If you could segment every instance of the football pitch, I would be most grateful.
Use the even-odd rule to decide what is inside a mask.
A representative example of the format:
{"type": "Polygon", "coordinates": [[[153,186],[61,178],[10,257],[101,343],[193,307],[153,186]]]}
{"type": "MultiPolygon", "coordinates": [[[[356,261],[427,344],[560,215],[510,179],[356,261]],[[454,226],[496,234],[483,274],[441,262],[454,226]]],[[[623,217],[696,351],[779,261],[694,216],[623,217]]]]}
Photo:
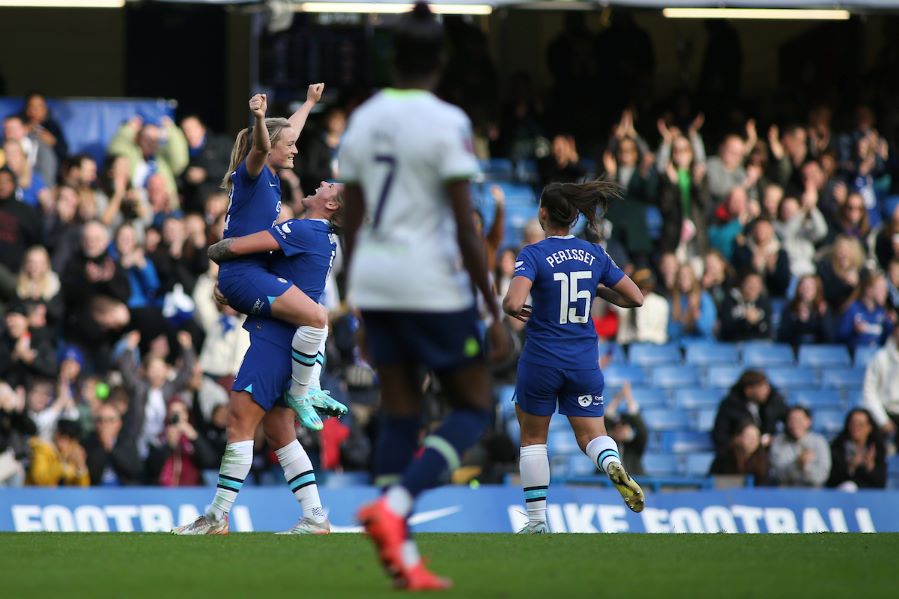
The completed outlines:
{"type": "MultiPolygon", "coordinates": [[[[709,597],[872,598],[895,597],[899,586],[899,534],[727,535],[596,535],[564,534],[526,537],[500,534],[421,534],[416,536],[434,571],[454,578],[456,588],[440,596],[562,599],[570,597],[686,598],[709,597]]],[[[336,534],[325,537],[287,537],[268,534],[236,534],[226,537],[175,537],[163,534],[122,534],[29,533],[0,535],[0,596],[11,599],[34,597],[213,598],[276,597],[397,597],[375,561],[373,549],[362,535],[336,534]]]]}

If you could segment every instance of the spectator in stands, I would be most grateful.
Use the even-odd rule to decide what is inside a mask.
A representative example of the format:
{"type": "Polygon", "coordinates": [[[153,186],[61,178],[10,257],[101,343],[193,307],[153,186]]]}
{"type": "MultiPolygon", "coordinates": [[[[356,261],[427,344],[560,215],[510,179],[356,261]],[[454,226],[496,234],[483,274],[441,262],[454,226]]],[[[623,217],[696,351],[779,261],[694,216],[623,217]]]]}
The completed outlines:
{"type": "Polygon", "coordinates": [[[733,285],[734,275],[731,267],[726,261],[721,253],[716,250],[710,250],[703,258],[703,275],[701,281],[701,285],[704,291],[709,294],[717,307],[721,306],[729,290],[733,285]]]}
{"type": "Polygon", "coordinates": [[[658,270],[661,295],[670,300],[674,293],[677,281],[677,275],[680,264],[676,256],[673,252],[665,252],[659,257],[658,270]]]}
{"type": "Polygon", "coordinates": [[[86,461],[92,486],[122,486],[140,484],[143,472],[143,464],[139,456],[134,438],[122,433],[122,418],[120,412],[110,404],[104,404],[99,407],[95,420],[96,431],[85,440],[86,461]]]}
{"type": "Polygon", "coordinates": [[[889,222],[884,224],[878,233],[875,239],[874,252],[880,267],[885,270],[891,262],[899,257],[899,204],[897,204],[892,214],[889,222]]]}
{"type": "Polygon", "coordinates": [[[718,450],[726,447],[734,436],[739,433],[741,425],[746,421],[753,422],[762,433],[761,444],[766,447],[770,444],[772,436],[776,433],[777,425],[785,419],[787,411],[786,402],[779,392],[772,388],[764,373],[754,370],[746,370],[731,388],[727,396],[719,406],[712,433],[713,442],[718,450]]]}
{"type": "Polygon", "coordinates": [[[762,486],[768,484],[769,462],[768,453],[765,446],[762,442],[763,437],[757,424],[750,420],[744,420],[739,423],[732,437],[729,437],[727,443],[718,450],[709,470],[710,475],[753,476],[753,485],[762,486]]]}
{"type": "Polygon", "coordinates": [[[146,193],[131,186],[130,161],[127,156],[110,156],[100,186],[109,200],[107,208],[101,221],[108,226],[116,227],[124,222],[128,222],[132,224],[141,232],[152,223],[152,213],[146,193]]]}
{"type": "MultiPolygon", "coordinates": [[[[300,140],[302,146],[299,152],[297,173],[302,181],[312,182],[329,181],[336,179],[338,175],[337,168],[337,154],[341,140],[346,129],[347,119],[346,111],[341,106],[331,106],[326,111],[322,119],[322,124],[311,130],[306,130],[300,140]]],[[[226,159],[225,168],[228,164],[226,159]]]]}
{"type": "Polygon", "coordinates": [[[167,189],[165,181],[161,174],[155,173],[148,177],[146,185],[146,195],[151,214],[150,221],[150,226],[161,229],[164,221],[170,217],[181,218],[182,214],[180,208],[177,195],[174,195],[167,189]]]}
{"type": "Polygon", "coordinates": [[[28,438],[36,434],[37,430],[35,425],[27,413],[24,389],[21,394],[0,379],[0,488],[10,486],[20,486],[24,483],[25,470],[23,464],[28,457],[29,451],[28,438]]]}
{"type": "Polygon", "coordinates": [[[26,480],[27,485],[52,487],[61,486],[89,487],[90,479],[86,461],[86,452],[79,442],[81,432],[77,420],[60,420],[53,435],[52,444],[38,437],[32,438],[30,442],[32,453],[31,461],[26,480]]]}
{"type": "Polygon", "coordinates": [[[56,187],[55,204],[50,211],[45,212],[43,220],[43,244],[50,253],[52,270],[61,275],[72,256],[77,253],[81,243],[82,232],[80,219],[78,215],[78,197],[74,189],[64,185],[56,187]]]}
{"type": "Polygon", "coordinates": [[[713,300],[701,287],[694,271],[689,265],[684,264],[678,267],[676,285],[670,303],[670,316],[668,324],[668,341],[677,342],[685,338],[713,339],[717,313],[713,300]]]}
{"type": "Polygon", "coordinates": [[[884,435],[891,435],[899,431],[899,327],[895,327],[888,341],[873,355],[866,369],[863,388],[862,404],[871,414],[875,422],[884,435]]]}
{"type": "Polygon", "coordinates": [[[141,308],[151,305],[156,305],[157,295],[160,285],[154,264],[145,254],[143,247],[139,242],[137,231],[132,225],[125,223],[118,228],[115,237],[115,250],[120,266],[127,273],[130,289],[130,295],[127,301],[128,308],[141,308]]]}
{"type": "Polygon", "coordinates": [[[158,173],[163,177],[170,194],[177,196],[176,178],[187,168],[189,161],[188,143],[181,131],[169,117],[162,117],[159,125],[151,122],[146,122],[141,117],[137,116],[122,125],[110,141],[109,154],[125,156],[129,159],[132,185],[137,188],[146,188],[150,175],[158,173]]]}
{"type": "Polygon", "coordinates": [[[41,327],[48,326],[55,335],[55,326],[61,322],[62,308],[61,283],[56,273],[51,270],[50,259],[46,249],[41,246],[32,246],[27,252],[21,269],[16,280],[16,294],[29,308],[29,324],[33,327],[41,327]]]}
{"type": "Polygon", "coordinates": [[[843,430],[831,444],[832,467],[826,486],[851,491],[860,488],[885,488],[887,476],[886,457],[886,447],[871,415],[866,409],[856,408],[848,413],[843,430]]]}
{"type": "Polygon", "coordinates": [[[794,197],[790,196],[783,199],[779,207],[775,229],[782,242],[782,246],[788,257],[789,268],[793,277],[800,277],[815,273],[814,259],[816,251],[816,244],[823,241],[826,237],[828,232],[827,223],[823,215],[817,207],[817,192],[803,195],[802,203],[794,197]]]}
{"type": "Polygon", "coordinates": [[[694,131],[689,139],[678,132],[672,132],[660,121],[659,128],[663,141],[657,160],[661,175],[659,179],[659,208],[663,218],[662,232],[659,244],[661,252],[676,252],[682,262],[691,261],[706,252],[708,248],[706,217],[711,205],[711,200],[706,179],[706,167],[702,160],[694,159],[694,149],[697,144],[692,139],[701,140],[694,131]],[[662,165],[663,154],[669,154],[671,159],[662,165]]]}
{"type": "Polygon", "coordinates": [[[75,190],[79,197],[78,210],[79,217],[84,221],[97,219],[108,225],[117,215],[118,208],[114,205],[110,206],[112,199],[98,188],[98,171],[96,161],[90,156],[85,153],[70,157],[66,162],[62,176],[62,182],[75,190]]]}
{"type": "Polygon", "coordinates": [[[755,273],[763,277],[767,290],[771,297],[783,298],[790,283],[790,261],[775,233],[771,220],[761,217],[752,222],[748,228],[748,235],[741,238],[734,248],[732,259],[733,266],[739,274],[755,273]]]}
{"type": "Polygon", "coordinates": [[[823,287],[820,277],[813,275],[805,275],[799,279],[794,297],[784,309],[777,335],[778,341],[791,344],[796,348],[803,344],[815,344],[830,343],[834,340],[835,331],[834,318],[828,307],[824,297],[823,287]]]}
{"type": "Polygon", "coordinates": [[[857,192],[850,192],[845,201],[838,209],[837,216],[828,241],[834,239],[839,235],[847,236],[858,240],[862,246],[867,247],[868,237],[871,232],[869,221],[868,211],[865,206],[864,198],[857,192]]]}
{"type": "Polygon", "coordinates": [[[550,155],[545,158],[538,163],[541,181],[544,186],[552,182],[572,183],[582,181],[588,174],[587,170],[582,164],[578,153],[574,136],[568,133],[557,133],[552,140],[550,155]]]}
{"type": "Polygon", "coordinates": [[[33,92],[26,96],[25,105],[21,117],[30,135],[46,146],[52,148],[59,164],[62,163],[68,155],[68,145],[62,128],[56,120],[52,117],[44,95],[38,92],[33,92]]]}
{"type": "Polygon", "coordinates": [[[783,187],[774,183],[769,183],[763,187],[760,206],[762,216],[771,219],[772,221],[778,217],[780,205],[784,197],[783,187]]]}
{"type": "Polygon", "coordinates": [[[128,434],[136,438],[140,455],[145,458],[149,453],[151,448],[156,447],[162,442],[166,417],[166,404],[174,395],[183,391],[186,387],[193,373],[193,367],[196,360],[190,335],[183,331],[178,334],[178,341],[182,349],[182,361],[170,379],[172,369],[162,356],[152,354],[145,358],[143,368],[139,368],[138,363],[137,348],[141,338],[140,332],[132,331],[125,336],[126,349],[120,354],[117,365],[126,389],[130,393],[131,401],[125,419],[124,428],[128,434]]]}
{"type": "Polygon", "coordinates": [[[48,205],[52,199],[52,195],[43,178],[36,172],[32,168],[28,162],[22,142],[7,139],[3,144],[3,148],[6,159],[6,166],[15,174],[17,183],[16,195],[19,200],[33,207],[48,205]]]}
{"type": "Polygon", "coordinates": [[[210,261],[209,271],[199,278],[193,294],[195,309],[194,315],[204,332],[205,337],[199,359],[200,366],[205,374],[219,381],[226,388],[230,389],[230,384],[238,371],[244,355],[249,347],[249,334],[242,327],[245,317],[228,306],[223,306],[213,299],[213,290],[218,273],[218,265],[210,261]]]}
{"type": "Polygon", "coordinates": [[[22,117],[15,115],[4,118],[3,126],[4,142],[12,141],[20,143],[27,158],[28,164],[32,171],[38,173],[47,184],[52,185],[56,183],[59,163],[53,149],[46,145],[39,137],[36,132],[30,134],[22,117]]]}
{"type": "Polygon", "coordinates": [[[616,340],[619,345],[626,345],[633,342],[641,342],[663,344],[668,340],[669,314],[670,309],[668,301],[660,295],[654,292],[655,286],[655,278],[650,269],[639,269],[631,277],[642,293],[644,298],[642,306],[632,309],[619,311],[619,323],[616,340]]]}
{"type": "Polygon", "coordinates": [[[181,129],[187,142],[189,158],[188,165],[182,175],[182,180],[185,202],[184,208],[186,212],[202,213],[205,197],[217,189],[223,173],[227,171],[232,143],[228,138],[211,132],[197,115],[190,115],[181,120],[181,129]]]}
{"type": "Polygon", "coordinates": [[[734,249],[734,242],[750,219],[750,213],[748,207],[748,200],[745,189],[741,187],[732,187],[724,203],[715,209],[713,219],[708,232],[710,246],[721,253],[730,262],[734,249]]]}
{"type": "Polygon", "coordinates": [[[184,293],[190,295],[193,291],[199,277],[207,270],[209,261],[206,255],[206,241],[205,236],[201,239],[192,236],[188,236],[184,220],[174,217],[167,217],[164,222],[162,228],[162,241],[151,255],[152,260],[156,266],[160,282],[160,294],[167,294],[175,291],[176,286],[180,285],[184,293]]]}
{"type": "Polygon", "coordinates": [[[822,435],[811,431],[812,415],[807,408],[800,406],[793,406],[787,413],[784,432],[775,435],[770,448],[771,477],[774,483],[783,487],[821,487],[827,481],[831,467],[830,449],[826,440],[822,435]]]}
{"type": "Polygon", "coordinates": [[[765,293],[764,283],[760,275],[754,272],[749,272],[742,277],[739,287],[730,290],[721,306],[720,313],[720,339],[724,341],[742,341],[772,339],[771,322],[771,308],[770,303],[765,293]]]}
{"type": "Polygon", "coordinates": [[[0,336],[0,377],[14,387],[25,384],[33,377],[53,377],[56,373],[56,356],[53,333],[46,327],[32,327],[29,323],[29,309],[24,302],[17,301],[6,306],[5,329],[0,336]]]}
{"type": "Polygon", "coordinates": [[[640,407],[633,395],[630,383],[625,383],[620,392],[616,394],[606,411],[605,422],[609,434],[617,443],[623,464],[628,471],[639,474],[643,474],[642,459],[648,440],[648,431],[640,413],[640,407]]]}
{"type": "Polygon", "coordinates": [[[41,238],[40,223],[37,211],[17,199],[15,195],[16,185],[16,177],[12,171],[5,167],[0,169],[0,272],[0,279],[14,281],[15,275],[20,269],[27,248],[39,243],[41,238]]]}
{"type": "Polygon", "coordinates": [[[830,308],[835,313],[840,313],[851,300],[852,295],[864,272],[863,268],[865,257],[863,247],[857,239],[840,234],[835,240],[828,255],[818,262],[817,271],[822,280],[825,297],[830,308]]]}
{"type": "Polygon", "coordinates": [[[754,121],[749,120],[746,126],[747,141],[735,134],[728,135],[720,145],[718,154],[708,159],[708,188],[715,206],[722,203],[735,187],[746,189],[754,185],[761,173],[756,173],[753,180],[748,180],[746,170],[743,166],[744,159],[755,145],[757,134],[754,121]]]}
{"type": "Polygon", "coordinates": [[[494,272],[494,283],[498,299],[504,297],[510,283],[515,274],[515,264],[517,253],[514,248],[508,247],[503,249],[500,253],[496,263],[496,268],[494,272]]]}
{"type": "Polygon", "coordinates": [[[165,487],[196,486],[202,484],[202,468],[204,464],[211,464],[219,461],[220,455],[213,455],[213,450],[204,437],[200,435],[190,422],[186,404],[178,398],[169,402],[165,418],[165,428],[158,443],[152,445],[147,465],[151,480],[165,487]]]}
{"type": "Polygon", "coordinates": [[[838,340],[847,344],[851,352],[862,346],[882,346],[895,325],[895,314],[889,314],[885,309],[888,290],[886,279],[882,273],[874,272],[863,277],[859,287],[853,297],[857,298],[848,307],[841,317],[837,332],[838,340]]]}
{"type": "Polygon", "coordinates": [[[787,194],[798,194],[803,190],[803,184],[801,170],[808,157],[809,150],[808,146],[807,131],[797,123],[786,126],[781,136],[778,126],[772,125],[768,130],[768,140],[771,154],[774,159],[770,172],[773,179],[784,188],[787,194]]]}

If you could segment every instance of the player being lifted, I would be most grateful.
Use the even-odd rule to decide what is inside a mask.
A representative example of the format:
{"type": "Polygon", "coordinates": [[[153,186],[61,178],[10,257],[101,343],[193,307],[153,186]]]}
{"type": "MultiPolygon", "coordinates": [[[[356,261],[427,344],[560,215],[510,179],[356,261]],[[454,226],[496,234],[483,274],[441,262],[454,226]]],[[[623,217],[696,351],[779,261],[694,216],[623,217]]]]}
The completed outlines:
{"type": "Polygon", "coordinates": [[[508,351],[497,302],[489,286],[482,243],[473,227],[469,182],[479,169],[473,152],[471,123],[462,111],[437,99],[431,92],[439,81],[445,43],[443,30],[426,4],[420,3],[401,19],[394,32],[393,57],[396,88],[386,89],[358,108],[350,122],[339,153],[340,178],[346,183],[346,245],[349,267],[349,299],[362,312],[369,354],[380,376],[383,417],[374,457],[376,474],[401,473],[401,479],[376,501],[360,509],[358,516],[378,550],[380,559],[398,587],[410,590],[446,588],[450,583],[426,570],[406,525],[418,495],[445,482],[464,454],[480,437],[490,421],[492,403],[473,290],[476,285],[495,320],[488,332],[495,355],[508,351]],[[421,443],[421,369],[434,370],[451,407],[449,415],[421,443]]]}
{"type": "Polygon", "coordinates": [[[595,296],[628,309],[642,305],[643,297],[636,285],[616,265],[601,246],[576,238],[568,232],[582,213],[591,229],[595,227],[597,214],[605,211],[609,198],[619,194],[617,184],[600,180],[582,184],[552,183],[541,194],[538,219],[546,235],[544,240],[523,248],[515,263],[515,274],[503,302],[504,312],[526,322],[526,340],[518,365],[516,388],[516,410],[521,432],[520,470],[529,520],[521,533],[547,533],[546,504],[550,473],[546,442],[551,418],[557,407],[560,414],[567,416],[580,448],[611,480],[631,510],[641,512],[644,505],[644,496],[640,488],[623,468],[615,441],[607,434],[604,424],[603,388],[604,380],[599,365],[597,334],[591,321],[591,307],[595,296]],[[525,305],[530,294],[533,306],[525,305]]]}
{"type": "MultiPolygon", "coordinates": [[[[286,400],[304,426],[318,431],[323,427],[316,408],[329,415],[345,415],[348,409],[323,392],[308,393],[312,366],[304,356],[316,356],[327,334],[327,315],[325,309],[289,282],[267,270],[268,255],[255,254],[221,265],[218,278],[218,289],[232,307],[245,314],[276,318],[295,326],[292,348],[294,357],[292,377],[286,400]]],[[[293,167],[297,139],[314,104],[320,100],[324,87],[323,83],[309,86],[306,102],[289,118],[266,118],[267,101],[265,94],[257,94],[250,99],[250,108],[255,120],[254,126],[239,133],[232,151],[228,172],[223,181],[230,198],[225,224],[224,237],[228,239],[267,230],[277,221],[281,207],[280,180],[276,171],[293,167]]],[[[235,392],[247,389],[234,387],[235,392]]]]}
{"type": "MultiPolygon", "coordinates": [[[[250,469],[255,431],[261,421],[267,442],[275,451],[291,490],[301,505],[304,516],[287,534],[327,534],[331,529],[322,507],[311,462],[296,436],[294,411],[284,404],[284,393],[291,379],[292,364],[298,360],[311,369],[315,363],[315,354],[291,355],[291,343],[296,332],[293,326],[276,319],[250,314],[244,325],[249,332],[251,343],[233,385],[230,407],[231,415],[227,431],[229,444],[222,462],[216,493],[209,512],[192,523],[175,529],[174,534],[196,535],[205,534],[228,534],[227,515],[250,469]]],[[[314,195],[304,199],[307,214],[304,220],[289,220],[264,231],[246,236],[226,238],[209,248],[210,258],[224,266],[242,257],[272,253],[271,268],[273,275],[289,281],[316,303],[323,292],[337,250],[337,238],[331,223],[339,220],[341,185],[323,182],[314,195]]]]}

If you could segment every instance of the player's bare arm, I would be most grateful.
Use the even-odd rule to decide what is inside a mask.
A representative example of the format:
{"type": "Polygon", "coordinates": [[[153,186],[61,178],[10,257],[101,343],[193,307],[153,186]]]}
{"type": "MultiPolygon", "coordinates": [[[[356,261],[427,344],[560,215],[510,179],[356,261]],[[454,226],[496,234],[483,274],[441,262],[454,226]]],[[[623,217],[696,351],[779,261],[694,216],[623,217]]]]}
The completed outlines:
{"type": "Polygon", "coordinates": [[[251,235],[240,237],[223,239],[209,247],[208,252],[209,258],[218,264],[244,256],[252,254],[280,250],[278,243],[268,231],[261,231],[251,235]]]}
{"type": "Polygon", "coordinates": [[[596,296],[621,308],[635,308],[643,305],[643,295],[635,283],[629,277],[624,276],[618,283],[611,288],[600,285],[596,291],[596,296]]]}

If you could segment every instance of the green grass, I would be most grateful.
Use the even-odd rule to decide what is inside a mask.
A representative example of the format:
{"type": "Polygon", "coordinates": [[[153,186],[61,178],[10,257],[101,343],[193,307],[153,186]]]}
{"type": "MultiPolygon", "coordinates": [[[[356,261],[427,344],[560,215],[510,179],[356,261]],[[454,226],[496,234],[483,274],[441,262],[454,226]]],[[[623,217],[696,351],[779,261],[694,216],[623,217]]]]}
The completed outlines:
{"type": "MultiPolygon", "coordinates": [[[[548,535],[544,536],[425,534],[416,536],[434,571],[453,578],[457,588],[441,596],[564,599],[573,597],[616,598],[724,597],[863,598],[896,597],[899,587],[899,534],[731,535],[548,535]]],[[[375,561],[373,550],[361,535],[332,535],[328,537],[280,537],[269,534],[238,534],[227,537],[177,537],[161,534],[120,534],[29,533],[0,535],[0,597],[12,599],[35,597],[109,597],[171,599],[178,597],[227,599],[289,597],[396,597],[375,561]]]]}

